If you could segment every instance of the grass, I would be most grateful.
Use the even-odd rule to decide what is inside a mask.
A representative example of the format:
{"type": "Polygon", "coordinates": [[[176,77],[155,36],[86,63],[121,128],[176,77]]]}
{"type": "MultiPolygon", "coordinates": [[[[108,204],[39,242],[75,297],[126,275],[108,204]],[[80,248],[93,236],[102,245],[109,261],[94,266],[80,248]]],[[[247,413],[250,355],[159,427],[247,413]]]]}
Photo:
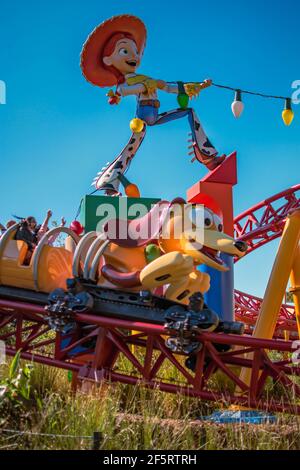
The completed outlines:
{"type": "MultiPolygon", "coordinates": [[[[0,416],[0,449],[91,449],[92,439],[86,436],[92,436],[95,431],[101,431],[101,449],[110,450],[152,449],[167,450],[219,450],[223,449],[256,450],[300,450],[300,417],[279,414],[277,425],[216,425],[198,419],[218,408],[216,404],[208,403],[188,397],[164,393],[157,390],[149,390],[141,386],[133,386],[118,384],[108,384],[93,388],[89,394],[79,392],[75,395],[71,393],[67,372],[38,364],[35,364],[30,377],[31,396],[39,396],[39,401],[31,400],[24,406],[9,406],[0,416]],[[20,431],[25,434],[3,432],[3,429],[20,431]],[[54,436],[43,436],[38,434],[53,434],[54,436]],[[58,437],[67,435],[72,437],[58,437]]],[[[8,367],[1,366],[0,380],[8,375],[8,367]]],[[[170,377],[175,374],[172,368],[167,371],[170,377]]],[[[220,385],[220,378],[215,381],[220,385]]],[[[278,389],[272,392],[280,393],[278,389]]]]}

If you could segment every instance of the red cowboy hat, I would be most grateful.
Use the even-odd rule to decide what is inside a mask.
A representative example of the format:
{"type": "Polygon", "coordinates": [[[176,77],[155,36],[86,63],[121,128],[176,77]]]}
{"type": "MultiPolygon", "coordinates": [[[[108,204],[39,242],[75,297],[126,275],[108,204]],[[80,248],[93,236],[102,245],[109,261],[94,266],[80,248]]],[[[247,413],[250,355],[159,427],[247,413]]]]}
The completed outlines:
{"type": "Polygon", "coordinates": [[[140,54],[142,54],[145,45],[147,32],[144,23],[137,17],[130,15],[118,15],[120,16],[115,16],[105,21],[94,29],[85,42],[81,54],[81,60],[80,64],[83,74],[87,80],[93,84],[102,87],[117,85],[117,78],[110,70],[106,69],[102,61],[102,55],[105,45],[111,36],[116,33],[128,33],[133,36],[140,54]]]}

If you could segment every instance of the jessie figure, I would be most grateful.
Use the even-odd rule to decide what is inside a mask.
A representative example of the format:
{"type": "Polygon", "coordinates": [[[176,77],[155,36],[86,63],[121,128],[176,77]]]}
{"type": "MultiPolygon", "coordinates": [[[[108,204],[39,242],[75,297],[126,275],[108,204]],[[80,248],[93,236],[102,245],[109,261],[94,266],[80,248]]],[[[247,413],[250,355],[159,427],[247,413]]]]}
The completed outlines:
{"type": "Polygon", "coordinates": [[[103,190],[108,194],[118,194],[120,181],[145,137],[146,127],[164,123],[187,116],[191,130],[190,153],[193,157],[206,166],[209,170],[213,170],[225,159],[225,155],[218,157],[218,153],[207,137],[193,109],[183,107],[159,114],[160,103],[157,97],[157,89],[170,93],[183,93],[191,98],[198,95],[201,90],[211,85],[211,80],[206,80],[201,83],[168,82],[135,73],[139,67],[145,46],[147,33],[145,26],[139,18],[129,15],[122,15],[113,17],[96,27],[84,44],[81,55],[81,69],[86,79],[93,84],[102,87],[116,86],[115,91],[109,90],[108,94],[110,104],[118,104],[123,96],[136,95],[137,101],[136,118],[130,123],[133,133],[128,143],[116,158],[99,172],[93,183],[97,189],[103,190]]]}

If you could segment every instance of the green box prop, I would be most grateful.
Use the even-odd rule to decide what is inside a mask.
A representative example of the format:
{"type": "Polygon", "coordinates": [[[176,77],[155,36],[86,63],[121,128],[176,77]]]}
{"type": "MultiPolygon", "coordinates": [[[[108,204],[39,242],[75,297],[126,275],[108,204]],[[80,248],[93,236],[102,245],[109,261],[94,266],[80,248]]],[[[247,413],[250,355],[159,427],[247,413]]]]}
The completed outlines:
{"type": "Polygon", "coordinates": [[[81,202],[80,219],[81,224],[84,225],[85,233],[96,230],[96,231],[101,232],[104,224],[109,220],[116,217],[123,219],[127,219],[132,220],[142,216],[150,210],[161,199],[153,198],[139,198],[117,197],[103,196],[87,195],[83,197],[81,202]]]}

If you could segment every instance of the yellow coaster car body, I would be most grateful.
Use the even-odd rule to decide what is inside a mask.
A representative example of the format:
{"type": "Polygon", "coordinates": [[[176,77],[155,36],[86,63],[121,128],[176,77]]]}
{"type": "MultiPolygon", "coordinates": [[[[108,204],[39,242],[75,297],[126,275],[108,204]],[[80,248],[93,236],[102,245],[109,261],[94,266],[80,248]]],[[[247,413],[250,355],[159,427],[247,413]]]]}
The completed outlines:
{"type": "Polygon", "coordinates": [[[14,239],[17,228],[16,225],[7,230],[0,240],[0,284],[10,286],[26,289],[34,290],[47,293],[58,287],[65,288],[65,283],[66,279],[72,277],[72,263],[73,253],[63,247],[54,247],[48,244],[49,234],[54,235],[55,231],[64,232],[73,237],[77,244],[79,238],[70,230],[66,228],[61,228],[53,229],[41,239],[31,258],[29,266],[24,264],[28,248],[24,241],[14,239]]]}

